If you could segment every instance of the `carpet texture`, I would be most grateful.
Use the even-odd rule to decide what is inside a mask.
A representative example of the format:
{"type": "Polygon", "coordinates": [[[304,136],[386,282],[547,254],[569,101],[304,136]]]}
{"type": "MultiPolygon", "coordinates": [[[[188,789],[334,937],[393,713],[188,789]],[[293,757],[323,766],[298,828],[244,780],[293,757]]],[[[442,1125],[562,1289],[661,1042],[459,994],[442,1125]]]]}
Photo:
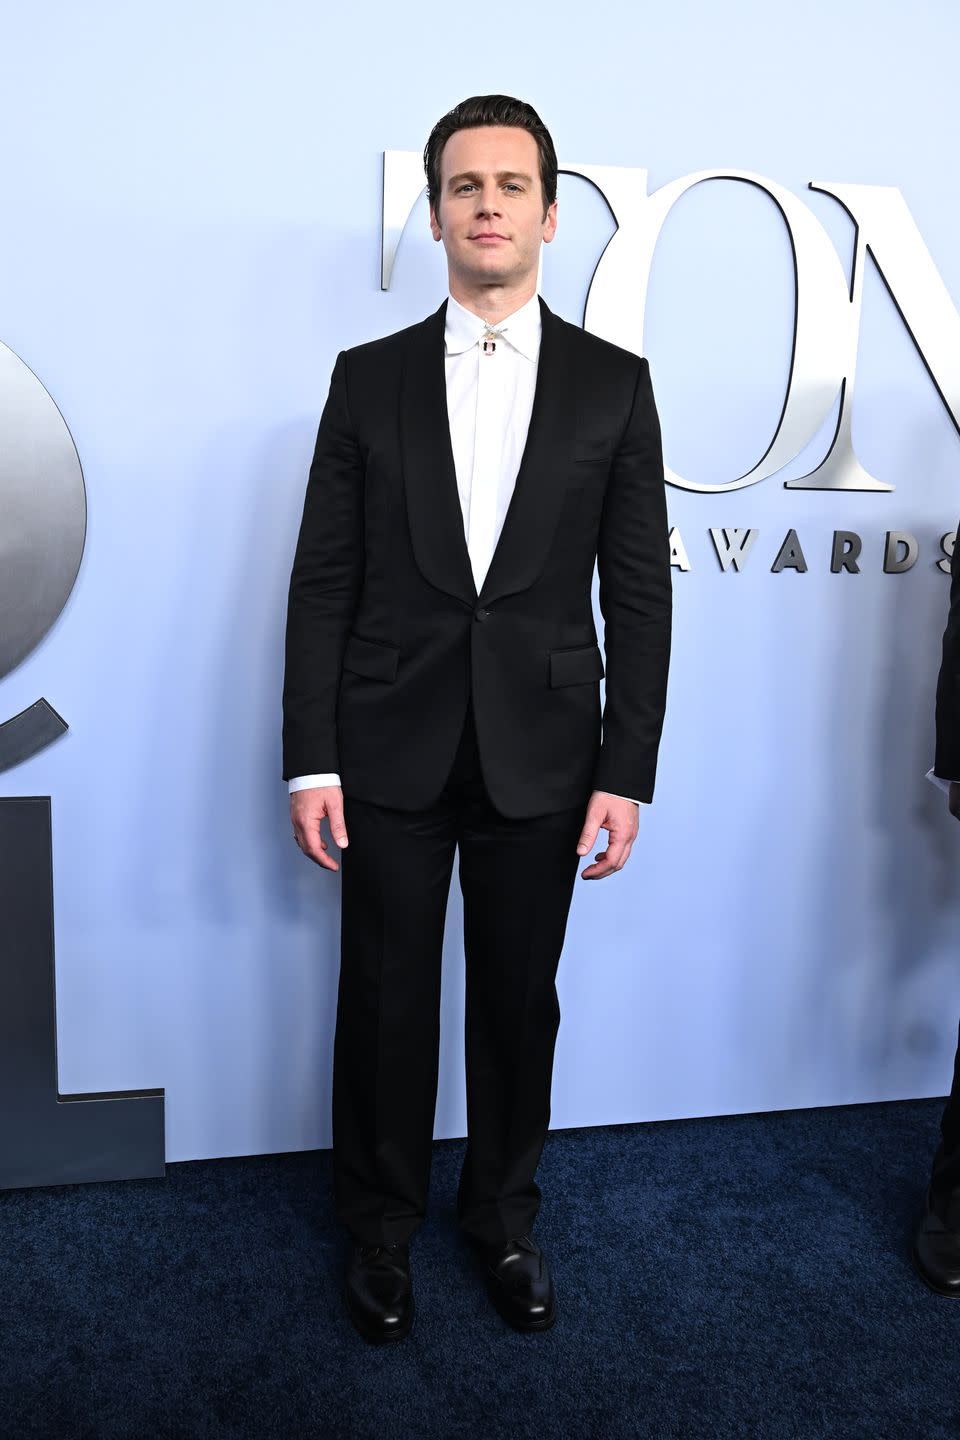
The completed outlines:
{"type": "Polygon", "coordinates": [[[556,1328],[540,1336],[515,1335],[491,1308],[456,1229],[453,1208],[462,1141],[435,1145],[431,1215],[411,1247],[418,1317],[410,1339],[391,1347],[370,1347],[349,1326],[338,1293],[346,1248],[332,1216],[328,1152],[173,1164],[165,1179],[0,1193],[0,1440],[207,1440],[330,1437],[334,1440],[418,1440],[422,1437],[703,1440],[956,1439],[960,1434],[960,1304],[930,1293],[911,1270],[907,1250],[936,1140],[940,1102],[924,1101],[552,1133],[538,1174],[545,1196],[536,1236],[553,1262],[560,1311],[556,1328]]]}

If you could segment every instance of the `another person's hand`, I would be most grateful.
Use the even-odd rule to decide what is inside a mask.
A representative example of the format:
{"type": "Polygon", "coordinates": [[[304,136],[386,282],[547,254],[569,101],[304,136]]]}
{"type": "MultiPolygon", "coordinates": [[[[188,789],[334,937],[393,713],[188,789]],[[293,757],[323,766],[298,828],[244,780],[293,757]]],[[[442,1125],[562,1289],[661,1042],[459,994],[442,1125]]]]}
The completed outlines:
{"type": "Polygon", "coordinates": [[[960,820],[960,782],[955,781],[951,781],[949,785],[948,800],[948,807],[951,814],[954,818],[960,820]]]}
{"type": "Polygon", "coordinates": [[[331,836],[341,850],[348,844],[344,815],[342,790],[340,786],[323,786],[297,790],[290,795],[290,813],[296,842],[305,855],[322,867],[335,871],[339,870],[339,865],[327,852],[327,842],[321,836],[320,821],[327,816],[331,836]]]}
{"type": "Polygon", "coordinates": [[[639,828],[639,807],[637,803],[605,792],[593,791],[588,803],[585,821],[577,847],[578,854],[585,855],[596,841],[600,828],[607,829],[609,837],[607,848],[598,852],[593,863],[580,873],[580,878],[587,879],[603,878],[622,869],[628,858],[639,828]]]}

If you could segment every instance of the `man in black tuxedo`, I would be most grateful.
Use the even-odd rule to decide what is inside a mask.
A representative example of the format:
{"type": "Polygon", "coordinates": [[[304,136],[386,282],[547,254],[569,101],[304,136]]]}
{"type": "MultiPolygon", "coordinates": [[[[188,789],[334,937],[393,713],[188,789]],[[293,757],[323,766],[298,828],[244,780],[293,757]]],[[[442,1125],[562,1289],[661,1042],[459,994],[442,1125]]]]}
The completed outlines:
{"type": "MultiPolygon", "coordinates": [[[[919,1274],[939,1294],[960,1297],[960,1049],[958,1045],[951,1092],[941,1118],[941,1140],[934,1157],[925,1212],[914,1237],[912,1255],[919,1274]]],[[[951,582],[948,617],[942,644],[942,658],[936,693],[936,742],[933,775],[947,787],[949,812],[960,821],[960,544],[956,544],[951,558],[951,582]]]]}
{"type": "Polygon", "coordinates": [[[557,161],[550,135],[530,106],[502,95],[465,100],[435,125],[425,151],[432,234],[446,249],[450,296],[425,322],[338,355],[319,430],[290,586],[284,695],[284,767],[297,843],[321,867],[338,870],[320,828],[325,817],[342,866],[341,962],[333,1081],[333,1159],[337,1210],[355,1242],[343,1292],[352,1320],[369,1340],[401,1338],[414,1320],[408,1242],[423,1217],[427,1197],[437,1079],[442,932],[455,848],[464,903],[468,1140],[458,1193],[459,1222],[480,1251],[491,1298],[519,1330],[545,1330],[555,1318],[554,1289],[546,1259],[530,1235],[541,1198],[534,1177],[548,1128],[553,1057],[559,1018],[555,979],[578,862],[605,828],[610,838],[581,876],[597,880],[623,868],[638,830],[638,804],[651,800],[665,701],[670,639],[671,589],[660,434],[646,361],[562,321],[536,296],[539,250],[555,233],[557,161]],[[605,674],[590,601],[595,561],[599,567],[606,659],[606,700],[601,722],[599,680],[605,674]]]}

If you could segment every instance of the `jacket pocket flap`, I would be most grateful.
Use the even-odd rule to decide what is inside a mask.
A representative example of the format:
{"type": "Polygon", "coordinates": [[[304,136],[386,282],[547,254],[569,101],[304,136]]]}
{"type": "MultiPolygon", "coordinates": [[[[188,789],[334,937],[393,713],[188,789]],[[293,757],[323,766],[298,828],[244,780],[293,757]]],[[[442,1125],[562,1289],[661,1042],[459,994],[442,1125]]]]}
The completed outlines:
{"type": "Polygon", "coordinates": [[[387,642],[378,642],[367,640],[352,633],[348,638],[342,662],[343,668],[364,677],[391,683],[395,680],[399,661],[399,647],[387,642]]]}
{"type": "Polygon", "coordinates": [[[553,687],[597,681],[605,675],[603,660],[598,644],[594,644],[568,649],[550,651],[550,685],[553,687]]]}

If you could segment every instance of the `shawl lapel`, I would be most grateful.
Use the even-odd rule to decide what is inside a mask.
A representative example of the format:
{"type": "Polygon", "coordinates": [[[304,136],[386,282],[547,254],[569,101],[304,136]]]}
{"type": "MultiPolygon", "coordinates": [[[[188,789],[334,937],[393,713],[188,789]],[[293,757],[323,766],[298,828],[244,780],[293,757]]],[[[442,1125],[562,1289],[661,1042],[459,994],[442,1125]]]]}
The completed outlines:
{"type": "Polygon", "coordinates": [[[545,564],[564,497],[564,467],[572,447],[576,418],[575,356],[566,325],[540,299],[542,334],[531,420],[512,498],[479,597],[473,580],[457,486],[446,401],[443,340],[446,304],[412,331],[404,362],[401,399],[402,462],[412,544],[418,566],[428,582],[471,607],[530,588],[545,564]]]}

